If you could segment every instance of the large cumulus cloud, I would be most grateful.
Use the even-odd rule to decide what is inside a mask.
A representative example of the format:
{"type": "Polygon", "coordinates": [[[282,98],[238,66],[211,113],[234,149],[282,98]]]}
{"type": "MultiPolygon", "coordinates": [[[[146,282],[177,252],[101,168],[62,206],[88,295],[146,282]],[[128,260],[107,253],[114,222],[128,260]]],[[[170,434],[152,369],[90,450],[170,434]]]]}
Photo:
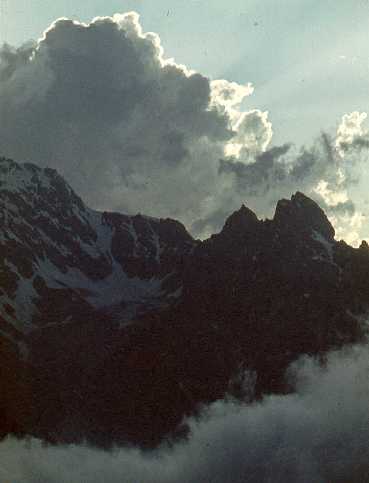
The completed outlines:
{"type": "Polygon", "coordinates": [[[58,447],[45,447],[36,440],[25,442],[9,439],[0,444],[0,475],[3,480],[18,483],[93,483],[104,481],[111,483],[139,482],[182,483],[212,482],[253,483],[283,482],[306,483],[362,483],[369,480],[369,418],[368,414],[369,396],[369,355],[367,345],[330,353],[324,367],[308,357],[301,360],[290,368],[288,376],[295,384],[296,393],[283,396],[269,396],[261,402],[250,405],[237,404],[231,401],[218,402],[205,410],[200,418],[190,421],[191,433],[188,441],[144,454],[137,449],[117,449],[111,453],[80,446],[58,447]]]}
{"type": "Polygon", "coordinates": [[[5,45],[0,51],[0,153],[20,161],[25,160],[57,168],[91,207],[96,208],[179,218],[197,235],[204,236],[220,228],[226,216],[245,202],[263,216],[270,216],[277,199],[300,189],[312,196],[326,208],[341,235],[356,243],[364,219],[347,190],[355,181],[345,168],[343,159],[354,149],[366,147],[366,138],[361,126],[366,114],[354,113],[344,116],[336,136],[324,135],[309,148],[297,149],[290,145],[272,146],[273,128],[266,111],[242,109],[244,101],[254,91],[250,82],[242,85],[222,79],[212,80],[166,58],[157,34],[143,32],[136,13],[130,13],[95,19],[88,25],[62,18],[52,24],[38,41],[16,48],[5,45]]]}
{"type": "Polygon", "coordinates": [[[223,154],[224,145],[234,136],[227,111],[221,103],[238,103],[253,90],[248,86],[233,86],[225,81],[219,93],[220,105],[214,97],[209,79],[169,60],[165,60],[158,36],[151,33],[143,34],[135,12],[108,18],[98,18],[87,25],[63,19],[54,23],[37,43],[16,49],[5,46],[1,53],[0,76],[0,145],[3,153],[18,160],[29,160],[39,164],[57,167],[89,203],[99,208],[120,209],[130,212],[142,211],[162,215],[178,216],[190,223],[197,215],[205,198],[213,195],[217,185],[217,161],[223,154]]]}

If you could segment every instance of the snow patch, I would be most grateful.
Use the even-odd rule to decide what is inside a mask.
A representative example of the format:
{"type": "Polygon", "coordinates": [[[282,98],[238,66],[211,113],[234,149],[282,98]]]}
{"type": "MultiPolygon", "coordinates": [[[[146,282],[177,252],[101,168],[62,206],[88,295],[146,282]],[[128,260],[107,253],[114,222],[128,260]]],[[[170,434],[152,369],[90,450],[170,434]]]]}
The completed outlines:
{"type": "Polygon", "coordinates": [[[97,309],[103,308],[123,303],[134,302],[141,303],[149,299],[157,298],[161,296],[161,280],[156,278],[146,279],[141,279],[137,277],[130,277],[123,271],[121,266],[115,260],[112,265],[112,271],[110,275],[100,280],[92,280],[78,269],[70,267],[66,273],[62,273],[51,261],[47,259],[39,262],[39,273],[45,280],[48,287],[58,289],[66,287],[77,290],[85,290],[90,294],[85,298],[89,303],[97,309]]]}

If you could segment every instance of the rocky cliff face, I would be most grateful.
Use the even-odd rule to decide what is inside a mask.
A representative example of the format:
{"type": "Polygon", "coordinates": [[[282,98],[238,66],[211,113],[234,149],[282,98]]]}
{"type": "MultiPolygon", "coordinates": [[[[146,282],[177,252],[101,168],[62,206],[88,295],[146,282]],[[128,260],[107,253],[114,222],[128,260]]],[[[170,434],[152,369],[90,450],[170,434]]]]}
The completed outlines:
{"type": "Polygon", "coordinates": [[[9,334],[26,333],[34,328],[52,324],[68,323],[85,318],[117,317],[124,324],[140,313],[155,307],[164,306],[176,300],[181,292],[181,276],[183,257],[194,247],[194,241],[181,224],[173,220],[152,219],[138,214],[132,217],[115,213],[101,213],[89,209],[56,171],[27,164],[21,165],[6,159],[0,159],[0,330],[9,334]]]}
{"type": "Polygon", "coordinates": [[[3,433],[31,434],[55,442],[73,442],[85,440],[104,445],[129,441],[145,445],[155,445],[166,435],[183,435],[182,417],[195,413],[199,405],[214,401],[228,393],[245,399],[244,378],[251,375],[254,383],[252,397],[259,398],[265,393],[291,391],[284,377],[287,366],[303,354],[317,355],[323,362],[327,350],[362,340],[366,334],[365,318],[369,307],[369,248],[365,242],[357,250],[334,239],[334,230],[324,213],[315,202],[300,193],[278,203],[273,220],[260,220],[245,205],[230,216],[221,232],[202,242],[195,241],[177,221],[91,211],[55,171],[2,159],[0,163],[0,328],[0,378],[5,388],[0,399],[0,412],[6,415],[0,429],[3,433]]]}
{"type": "Polygon", "coordinates": [[[220,345],[228,345],[238,355],[235,359],[244,367],[255,370],[258,374],[256,389],[261,393],[272,390],[280,391],[284,384],[281,378],[287,366],[301,354],[322,354],[330,349],[359,340],[363,333],[362,316],[367,313],[369,298],[369,251],[365,243],[358,250],[334,239],[334,230],[326,216],[316,203],[301,193],[297,193],[289,200],[281,200],[277,205],[273,220],[258,220],[252,212],[244,207],[230,216],[221,232],[197,246],[192,255],[192,261],[184,275],[184,303],[186,310],[184,317],[206,325],[206,330],[223,339],[220,345]]]}

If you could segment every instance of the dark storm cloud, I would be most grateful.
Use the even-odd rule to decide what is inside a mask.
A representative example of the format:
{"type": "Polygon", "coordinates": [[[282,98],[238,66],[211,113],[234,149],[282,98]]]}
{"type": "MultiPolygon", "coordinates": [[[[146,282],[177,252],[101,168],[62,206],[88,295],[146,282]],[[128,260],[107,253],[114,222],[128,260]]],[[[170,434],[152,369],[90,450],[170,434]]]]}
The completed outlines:
{"type": "Polygon", "coordinates": [[[94,19],[89,25],[61,18],[48,29],[40,40],[15,49],[5,44],[0,50],[0,154],[19,160],[57,168],[90,206],[94,208],[178,218],[188,226],[196,236],[203,237],[221,228],[226,217],[244,202],[262,216],[271,216],[277,200],[299,190],[313,197],[336,217],[341,209],[335,205],[348,201],[342,191],[355,181],[349,169],[341,176],[338,171],[344,153],[366,148],[366,140],[361,125],[366,115],[356,112],[343,116],[335,141],[325,134],[311,147],[298,151],[289,144],[270,147],[273,131],[267,113],[256,109],[244,112],[240,107],[243,99],[254,91],[251,84],[242,85],[224,80],[213,80],[165,58],[159,37],[152,33],[143,33],[136,13],[94,19]],[[316,189],[323,180],[325,189],[316,189]]]}
{"type": "Polygon", "coordinates": [[[309,483],[313,482],[328,483],[362,483],[369,480],[369,418],[368,414],[369,396],[368,372],[369,368],[368,347],[362,346],[330,354],[325,369],[318,365],[314,360],[306,358],[295,364],[289,371],[289,377],[296,383],[296,393],[283,396],[268,396],[261,403],[242,405],[226,401],[215,403],[203,413],[202,418],[190,421],[191,435],[187,442],[148,453],[142,453],[136,449],[118,449],[111,453],[96,450],[81,446],[59,447],[44,447],[36,440],[26,443],[10,439],[0,444],[0,476],[16,483],[96,483],[104,481],[111,483],[149,482],[172,483],[196,483],[202,481],[217,483],[276,483],[280,482],[309,483]]]}
{"type": "Polygon", "coordinates": [[[0,124],[0,144],[3,155],[57,168],[90,205],[98,208],[176,217],[191,227],[196,236],[220,229],[227,215],[240,206],[244,201],[254,203],[258,212],[265,215],[285,192],[291,193],[309,178],[310,182],[305,184],[310,188],[319,175],[317,167],[323,161],[314,154],[306,152],[286,164],[280,161],[289,152],[289,145],[267,148],[272,136],[272,128],[266,114],[256,109],[242,113],[238,107],[243,98],[252,93],[252,85],[243,86],[223,80],[214,81],[165,59],[159,38],[154,34],[143,34],[136,14],[130,13],[109,18],[99,18],[86,25],[63,18],[55,22],[37,43],[16,49],[6,46],[1,50],[0,77],[0,110],[2,119],[7,121],[0,124]],[[238,156],[236,160],[226,156],[229,146],[235,147],[238,156]],[[271,196],[263,197],[267,191],[271,196]]]}
{"type": "Polygon", "coordinates": [[[268,191],[270,183],[277,183],[285,180],[288,175],[287,168],[278,162],[279,158],[288,152],[290,145],[286,145],[274,147],[256,156],[255,161],[251,163],[247,164],[240,162],[229,160],[220,160],[219,173],[234,173],[236,178],[238,189],[245,192],[246,195],[257,195],[261,191],[268,191]]]}
{"type": "Polygon", "coordinates": [[[87,26],[63,18],[53,24],[34,48],[27,47],[16,50],[6,46],[1,50],[0,79],[0,113],[3,121],[0,125],[0,143],[3,153],[18,160],[28,160],[43,165],[57,167],[88,202],[95,206],[133,211],[151,211],[152,204],[159,215],[191,210],[191,202],[185,199],[183,186],[192,192],[197,204],[196,187],[202,183],[206,186],[216,174],[214,161],[222,152],[222,145],[232,137],[228,116],[210,105],[211,88],[209,79],[197,73],[191,73],[173,63],[163,61],[159,38],[153,34],[144,35],[141,31],[137,16],[133,14],[97,19],[87,26]]]}

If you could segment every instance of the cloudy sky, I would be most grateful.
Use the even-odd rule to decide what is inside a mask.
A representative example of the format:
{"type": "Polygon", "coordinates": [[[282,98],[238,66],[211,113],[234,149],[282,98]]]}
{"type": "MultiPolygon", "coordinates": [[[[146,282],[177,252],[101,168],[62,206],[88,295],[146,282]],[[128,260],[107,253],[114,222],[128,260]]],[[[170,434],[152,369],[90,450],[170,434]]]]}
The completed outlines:
{"type": "Polygon", "coordinates": [[[366,166],[369,56],[369,1],[267,0],[189,1],[99,0],[76,2],[69,0],[1,0],[0,40],[9,44],[1,50],[0,79],[0,116],[7,121],[0,126],[0,146],[4,155],[58,168],[91,207],[180,218],[195,235],[204,236],[219,229],[228,214],[244,201],[261,216],[272,216],[276,200],[299,189],[313,197],[326,209],[337,231],[337,236],[355,244],[368,236],[366,185],[369,180],[366,166]],[[71,20],[54,23],[61,16],[71,20]],[[134,10],[138,15],[122,15],[134,10]]]}
{"type": "Polygon", "coordinates": [[[210,2],[203,0],[155,0],[87,0],[83,2],[68,0],[2,0],[2,16],[0,32],[0,40],[17,45],[32,38],[37,39],[45,28],[57,18],[65,16],[88,22],[94,17],[135,10],[141,14],[141,22],[145,31],[155,31],[160,35],[167,55],[213,78],[224,78],[242,83],[250,80],[256,87],[250,106],[269,110],[278,142],[291,141],[308,143],[321,129],[332,127],[344,112],[368,109],[369,33],[369,2],[365,0],[327,0],[323,2],[316,0],[283,0],[279,2],[272,0],[214,0],[210,2]]]}

